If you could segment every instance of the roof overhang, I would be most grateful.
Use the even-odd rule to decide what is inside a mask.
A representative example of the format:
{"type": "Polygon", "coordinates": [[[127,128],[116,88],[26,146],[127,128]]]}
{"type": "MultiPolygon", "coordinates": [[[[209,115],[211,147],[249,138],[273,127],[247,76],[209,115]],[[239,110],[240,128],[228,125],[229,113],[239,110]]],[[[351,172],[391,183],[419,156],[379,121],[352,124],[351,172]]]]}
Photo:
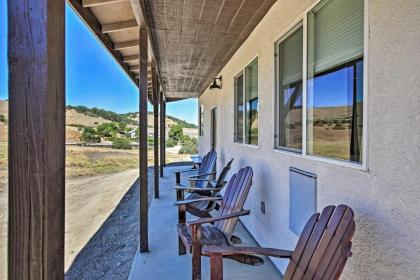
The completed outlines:
{"type": "Polygon", "coordinates": [[[157,65],[161,77],[163,89],[167,98],[179,99],[197,97],[204,92],[216,76],[222,69],[277,0],[190,0],[186,1],[180,0],[130,0],[134,2],[139,2],[141,11],[137,9],[137,13],[141,12],[146,17],[157,65]]]}
{"type": "MultiPolygon", "coordinates": [[[[138,86],[139,58],[139,34],[138,27],[143,23],[149,32],[149,53],[150,60],[156,61],[154,67],[167,101],[196,97],[202,94],[266,14],[276,0],[123,0],[66,0],[109,52],[134,83],[138,86]]],[[[148,91],[151,96],[152,83],[151,65],[149,65],[148,82],[148,91]]]]}

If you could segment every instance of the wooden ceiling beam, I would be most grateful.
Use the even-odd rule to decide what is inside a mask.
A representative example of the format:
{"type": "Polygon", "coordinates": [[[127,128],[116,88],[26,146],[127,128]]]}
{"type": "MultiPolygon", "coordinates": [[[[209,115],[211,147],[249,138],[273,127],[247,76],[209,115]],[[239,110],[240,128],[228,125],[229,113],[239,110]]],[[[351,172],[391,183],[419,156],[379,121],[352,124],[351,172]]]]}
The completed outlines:
{"type": "MultiPolygon", "coordinates": [[[[130,72],[129,65],[123,61],[123,57],[120,52],[116,51],[114,44],[108,34],[102,33],[102,27],[100,23],[90,9],[83,7],[81,0],[67,0],[67,2],[79,17],[83,20],[86,25],[98,39],[113,57],[116,61],[129,76],[136,85],[138,85],[134,74],[130,72]]],[[[88,1],[88,4],[92,4],[94,0],[89,1],[85,0],[84,2],[88,1]]],[[[96,2],[112,2],[110,1],[102,1],[96,0],[96,2]]]]}
{"type": "Polygon", "coordinates": [[[128,41],[116,43],[114,45],[114,49],[117,50],[121,50],[129,48],[138,47],[139,45],[139,40],[134,40],[132,41],[128,41]]]}
{"type": "Polygon", "coordinates": [[[129,0],[83,0],[82,3],[83,7],[87,8],[88,7],[92,7],[109,4],[113,4],[122,2],[126,2],[129,0]]]}
{"type": "Polygon", "coordinates": [[[102,32],[105,33],[109,33],[113,32],[122,31],[124,30],[138,28],[137,22],[136,20],[132,20],[130,21],[119,22],[108,24],[102,25],[102,32]]]}
{"type": "MultiPolygon", "coordinates": [[[[139,70],[140,68],[140,66],[138,65],[132,65],[130,68],[131,71],[135,70],[139,70]]],[[[151,66],[149,62],[148,67],[148,73],[152,72],[151,71],[151,66]]]]}
{"type": "Polygon", "coordinates": [[[137,55],[133,55],[125,56],[123,59],[124,62],[134,62],[139,60],[139,54],[135,54],[137,55]]]}

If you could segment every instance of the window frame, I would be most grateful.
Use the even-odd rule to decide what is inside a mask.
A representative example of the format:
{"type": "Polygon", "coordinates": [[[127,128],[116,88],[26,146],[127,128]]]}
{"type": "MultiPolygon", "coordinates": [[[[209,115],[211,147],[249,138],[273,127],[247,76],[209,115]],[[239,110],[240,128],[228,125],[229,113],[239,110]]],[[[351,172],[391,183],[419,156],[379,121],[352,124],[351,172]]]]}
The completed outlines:
{"type": "Polygon", "coordinates": [[[198,119],[199,127],[199,134],[198,136],[200,137],[204,136],[204,105],[202,104],[200,104],[198,109],[199,109],[198,119]]]}
{"type": "Polygon", "coordinates": [[[245,65],[241,67],[241,69],[234,77],[234,123],[233,142],[237,144],[254,148],[259,148],[260,142],[260,115],[259,117],[260,109],[260,67],[259,54],[257,54],[248,61],[247,61],[245,65]],[[258,117],[258,133],[257,135],[258,139],[258,143],[254,144],[246,143],[246,116],[247,112],[246,95],[245,84],[246,86],[246,80],[245,69],[251,64],[255,61],[257,59],[257,79],[258,83],[257,88],[257,95],[258,103],[257,107],[258,117]],[[236,83],[237,78],[242,75],[243,79],[243,104],[244,108],[243,113],[243,127],[242,132],[243,138],[242,142],[237,140],[236,136],[237,112],[236,113],[237,106],[236,83]]]}
{"type": "Polygon", "coordinates": [[[234,138],[234,142],[240,144],[245,144],[244,138],[245,134],[245,104],[244,100],[245,94],[245,72],[243,68],[241,71],[234,76],[234,138]],[[242,77],[242,100],[243,102],[242,107],[243,105],[242,114],[242,140],[238,140],[237,135],[238,130],[237,125],[237,119],[238,115],[237,110],[238,106],[237,101],[238,103],[237,96],[237,80],[241,75],[242,77]]]}
{"type": "MultiPolygon", "coordinates": [[[[286,33],[282,35],[280,39],[275,42],[275,48],[274,52],[275,62],[275,84],[274,107],[274,149],[283,150],[292,153],[301,154],[304,146],[302,146],[302,150],[286,147],[281,146],[278,144],[279,140],[279,121],[280,123],[279,117],[280,117],[278,105],[279,105],[279,101],[280,79],[279,80],[280,68],[279,61],[280,49],[279,51],[280,44],[290,37],[295,32],[300,28],[303,27],[303,20],[299,20],[299,22],[292,27],[288,29],[286,33]]],[[[304,85],[303,78],[303,71],[302,74],[302,102],[303,104],[303,89],[304,85]]],[[[304,125],[303,114],[304,108],[302,104],[302,126],[304,125]]],[[[303,132],[302,130],[302,145],[303,145],[303,132]]]]}
{"type": "Polygon", "coordinates": [[[363,0],[364,4],[363,18],[364,22],[363,31],[363,116],[363,128],[362,151],[361,163],[325,157],[307,154],[307,81],[308,75],[307,71],[308,59],[308,15],[314,8],[324,0],[317,0],[311,5],[295,20],[282,32],[273,40],[274,48],[274,68],[273,107],[273,145],[272,151],[277,153],[299,157],[316,161],[326,163],[342,166],[364,171],[368,170],[368,117],[368,58],[369,27],[368,8],[368,0],[363,0]],[[277,105],[278,99],[277,95],[279,87],[278,66],[278,45],[299,28],[299,25],[303,27],[303,54],[302,97],[303,106],[302,125],[302,151],[297,151],[283,147],[278,146],[277,126],[278,122],[278,110],[277,105]]]}

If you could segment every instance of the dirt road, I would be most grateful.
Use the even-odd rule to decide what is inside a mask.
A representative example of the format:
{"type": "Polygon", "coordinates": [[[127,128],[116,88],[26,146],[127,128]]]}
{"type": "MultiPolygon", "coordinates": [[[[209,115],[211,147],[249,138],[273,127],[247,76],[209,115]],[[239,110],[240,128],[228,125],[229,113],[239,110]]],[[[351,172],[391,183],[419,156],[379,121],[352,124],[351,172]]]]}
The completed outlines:
{"type": "Polygon", "coordinates": [[[138,176],[138,168],[117,173],[81,178],[69,179],[66,183],[66,220],[65,243],[65,269],[67,271],[76,256],[98,230],[115,209],[125,194],[132,185],[138,176]]]}
{"type": "MultiPolygon", "coordinates": [[[[66,208],[65,257],[65,269],[67,271],[77,256],[89,242],[102,226],[112,213],[138,177],[138,169],[134,169],[121,172],[95,176],[68,178],[66,181],[66,208]]],[[[7,232],[7,192],[5,187],[0,187],[0,254],[1,258],[0,265],[0,279],[6,279],[6,263],[5,259],[7,248],[6,236],[7,232]]],[[[130,222],[134,228],[139,224],[134,214],[134,218],[130,222]]],[[[6,186],[5,182],[2,182],[1,186],[6,186]]]]}

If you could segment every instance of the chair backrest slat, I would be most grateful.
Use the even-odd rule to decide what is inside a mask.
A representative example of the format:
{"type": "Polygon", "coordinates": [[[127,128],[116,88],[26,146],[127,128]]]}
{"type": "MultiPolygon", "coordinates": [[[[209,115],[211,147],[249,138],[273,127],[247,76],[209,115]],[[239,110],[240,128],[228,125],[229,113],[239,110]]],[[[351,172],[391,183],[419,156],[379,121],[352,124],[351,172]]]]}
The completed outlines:
{"type": "Polygon", "coordinates": [[[332,206],[326,207],[321,214],[316,213],[310,218],[303,231],[284,275],[284,280],[305,279],[338,279],[350,254],[351,240],[355,230],[354,213],[348,206],[340,205],[336,207],[332,206]]]}
{"type": "MultiPolygon", "coordinates": [[[[213,150],[209,152],[203,157],[202,162],[198,170],[197,175],[206,174],[207,174],[214,171],[215,166],[217,157],[217,153],[213,150]]],[[[198,181],[195,187],[200,188],[204,187],[205,183],[204,181],[198,181]]],[[[206,176],[201,179],[209,178],[211,176],[206,176]]]]}
{"type": "Polygon", "coordinates": [[[347,207],[343,205],[339,205],[335,210],[332,216],[331,216],[329,224],[322,237],[319,243],[317,251],[314,253],[312,258],[308,266],[308,268],[304,276],[308,278],[312,279],[320,263],[321,259],[325,252],[335,232],[336,227],[340,222],[344,215],[347,207]]]}
{"type": "Polygon", "coordinates": [[[354,217],[353,211],[349,208],[348,208],[338,226],[335,234],[331,240],[316,271],[314,278],[317,279],[322,279],[328,267],[333,259],[334,255],[338,248],[341,243],[345,246],[350,242],[355,230],[355,226],[354,217]]]}
{"type": "Polygon", "coordinates": [[[335,208],[334,206],[329,206],[324,209],[319,218],[314,228],[313,229],[304,251],[301,256],[299,261],[299,265],[297,266],[294,274],[293,279],[302,279],[303,276],[315,251],[328,223],[333,212],[335,208]]]}
{"type": "Polygon", "coordinates": [[[232,158],[222,170],[220,173],[215,185],[215,187],[218,187],[223,185],[226,177],[229,172],[231,168],[232,163],[234,159],[232,158]]]}
{"type": "MultiPolygon", "coordinates": [[[[239,170],[237,174],[231,178],[224,194],[218,214],[222,216],[241,211],[242,210],[250,189],[252,182],[253,171],[251,167],[246,167],[239,170]]],[[[238,219],[239,218],[233,218],[235,219],[224,220],[216,222],[215,226],[221,231],[229,238],[232,233],[238,219]]]]}

